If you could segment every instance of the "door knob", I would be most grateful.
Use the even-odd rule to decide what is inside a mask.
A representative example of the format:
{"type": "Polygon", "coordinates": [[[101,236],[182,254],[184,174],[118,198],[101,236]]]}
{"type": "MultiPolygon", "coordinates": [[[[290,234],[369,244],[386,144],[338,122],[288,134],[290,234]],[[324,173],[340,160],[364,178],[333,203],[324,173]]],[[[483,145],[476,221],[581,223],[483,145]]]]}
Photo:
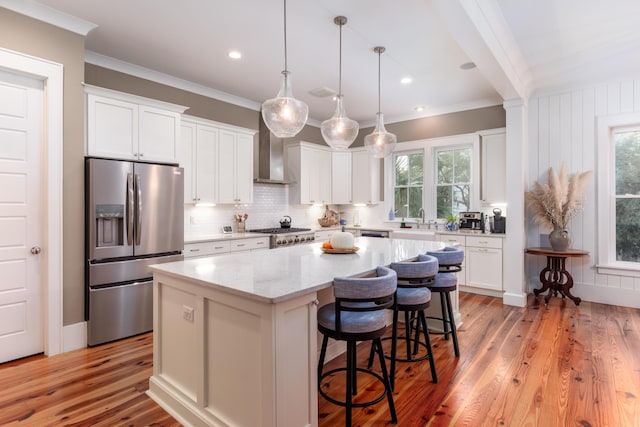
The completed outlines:
{"type": "Polygon", "coordinates": [[[39,246],[35,246],[31,248],[30,252],[35,255],[39,254],[41,252],[41,248],[39,246]]]}

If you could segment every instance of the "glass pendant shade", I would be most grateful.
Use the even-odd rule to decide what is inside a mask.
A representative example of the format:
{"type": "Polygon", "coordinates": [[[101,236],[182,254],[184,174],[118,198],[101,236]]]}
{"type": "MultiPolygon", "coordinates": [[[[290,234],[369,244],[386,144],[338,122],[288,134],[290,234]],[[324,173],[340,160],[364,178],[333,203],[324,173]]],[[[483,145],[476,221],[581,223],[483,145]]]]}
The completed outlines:
{"type": "Polygon", "coordinates": [[[382,112],[377,112],[376,125],[373,132],[364,138],[364,144],[367,150],[376,158],[383,158],[392,152],[395,147],[397,142],[397,138],[395,134],[387,132],[384,125],[382,112]]]}
{"type": "Polygon", "coordinates": [[[303,102],[294,98],[292,93],[291,82],[291,73],[285,69],[282,73],[281,85],[280,90],[275,98],[269,99],[263,102],[262,107],[262,116],[265,123],[271,132],[278,138],[290,138],[298,134],[305,124],[308,118],[308,106],[303,102]]]}
{"type": "Polygon", "coordinates": [[[338,95],[336,99],[336,108],[332,117],[322,122],[321,127],[321,131],[324,141],[332,148],[338,150],[345,150],[354,142],[359,130],[359,124],[355,121],[347,117],[345,113],[342,95],[338,95]]]}

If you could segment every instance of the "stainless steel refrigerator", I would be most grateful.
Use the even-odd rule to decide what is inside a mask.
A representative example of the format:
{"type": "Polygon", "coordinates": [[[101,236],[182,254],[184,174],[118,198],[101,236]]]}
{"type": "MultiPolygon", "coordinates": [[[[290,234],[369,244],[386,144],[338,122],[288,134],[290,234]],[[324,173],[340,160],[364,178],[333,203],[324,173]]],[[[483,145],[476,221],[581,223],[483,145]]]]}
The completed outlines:
{"type": "Polygon", "coordinates": [[[184,259],[182,253],[184,245],[183,169],[175,166],[91,158],[86,158],[85,163],[85,209],[86,285],[85,314],[88,332],[88,345],[92,346],[152,330],[153,316],[153,283],[150,265],[184,259]]]}

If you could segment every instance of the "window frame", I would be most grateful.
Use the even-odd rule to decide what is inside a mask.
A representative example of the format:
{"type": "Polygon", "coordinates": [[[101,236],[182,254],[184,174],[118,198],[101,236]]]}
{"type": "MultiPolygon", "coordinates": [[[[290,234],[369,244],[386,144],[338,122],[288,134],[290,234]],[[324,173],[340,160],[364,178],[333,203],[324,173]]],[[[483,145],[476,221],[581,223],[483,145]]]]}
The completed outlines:
{"type": "Polygon", "coordinates": [[[396,185],[395,162],[395,158],[398,156],[402,156],[407,155],[407,156],[419,154],[423,155],[423,178],[422,183],[420,186],[422,189],[422,207],[424,210],[425,199],[424,199],[426,192],[425,187],[426,183],[425,170],[425,155],[424,150],[410,150],[408,151],[403,151],[395,152],[391,153],[392,164],[393,164],[392,180],[393,186],[392,184],[391,196],[392,200],[391,202],[393,207],[391,208],[398,212],[397,216],[398,215],[402,216],[402,212],[399,208],[395,207],[395,190],[399,187],[408,188],[412,188],[419,187],[416,185],[408,185],[400,186],[396,185]]]}
{"type": "MultiPolygon", "coordinates": [[[[438,146],[433,148],[433,160],[432,164],[433,168],[433,190],[434,194],[433,201],[435,210],[437,213],[437,189],[439,185],[446,185],[450,187],[454,187],[456,183],[454,182],[450,184],[438,184],[438,170],[437,166],[438,160],[438,154],[442,152],[453,152],[467,149],[471,150],[471,166],[470,164],[471,171],[470,178],[472,180],[468,183],[470,194],[468,211],[471,211],[473,204],[472,202],[474,197],[474,159],[473,146],[469,144],[463,144],[465,145],[445,146],[438,146]]],[[[476,195],[476,199],[479,199],[479,195],[476,195]]],[[[454,212],[449,209],[450,214],[454,212]]],[[[454,215],[458,217],[459,213],[454,215]]]]}
{"type": "MultiPolygon", "coordinates": [[[[394,154],[401,154],[423,150],[424,155],[423,194],[423,205],[429,205],[424,207],[426,219],[436,219],[436,204],[434,163],[435,149],[443,147],[466,146],[470,145],[472,149],[472,159],[471,210],[479,210],[481,206],[480,193],[480,133],[485,131],[480,132],[403,142],[397,144],[391,155],[384,157],[384,190],[385,198],[384,203],[385,213],[394,207],[394,186],[395,182],[394,163],[394,154]]],[[[409,220],[418,221],[417,217],[409,220]]]]}
{"type": "Polygon", "coordinates": [[[640,277],[640,262],[618,261],[615,254],[616,242],[616,224],[615,220],[616,205],[615,170],[615,155],[614,132],[621,130],[640,129],[640,113],[626,113],[614,115],[602,116],[597,117],[597,151],[598,155],[597,168],[597,212],[598,218],[597,223],[598,227],[597,236],[597,262],[596,266],[598,273],[637,277],[640,277]]]}

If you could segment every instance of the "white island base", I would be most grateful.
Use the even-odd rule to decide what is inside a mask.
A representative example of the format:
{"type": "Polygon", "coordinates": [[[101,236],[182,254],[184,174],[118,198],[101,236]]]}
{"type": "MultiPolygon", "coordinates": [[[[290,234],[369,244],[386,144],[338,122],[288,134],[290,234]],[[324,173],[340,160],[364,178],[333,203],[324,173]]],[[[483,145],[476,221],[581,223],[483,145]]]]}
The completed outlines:
{"type": "Polygon", "coordinates": [[[355,243],[360,249],[357,254],[335,255],[322,253],[319,243],[252,253],[197,259],[154,266],[154,371],[150,379],[148,395],[181,423],[188,426],[281,427],[317,426],[317,318],[318,291],[328,294],[334,277],[370,274],[379,265],[388,265],[394,261],[414,259],[418,254],[443,247],[444,243],[388,239],[358,238],[355,243]]]}

